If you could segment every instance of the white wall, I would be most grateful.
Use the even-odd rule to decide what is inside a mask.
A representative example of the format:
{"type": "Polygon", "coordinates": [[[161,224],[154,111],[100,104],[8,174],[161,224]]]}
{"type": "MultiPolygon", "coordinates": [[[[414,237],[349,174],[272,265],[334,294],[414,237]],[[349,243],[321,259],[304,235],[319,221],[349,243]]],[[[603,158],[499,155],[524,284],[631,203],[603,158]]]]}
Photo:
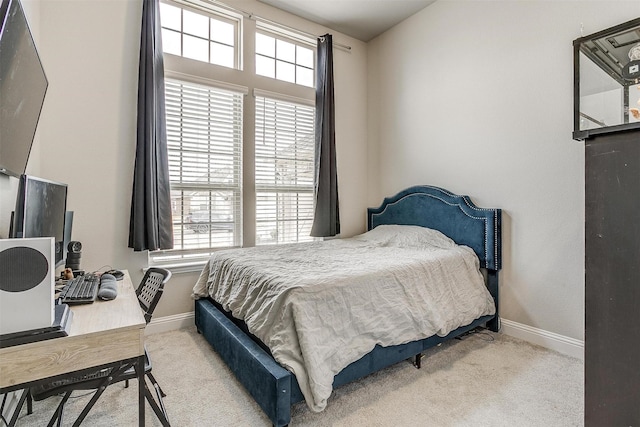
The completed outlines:
{"type": "Polygon", "coordinates": [[[503,318],[579,340],[584,338],[584,145],[571,139],[573,120],[573,39],[640,17],[640,2],[592,1],[555,2],[541,1],[444,1],[440,0],[369,43],[369,173],[368,200],[371,204],[410,185],[425,184],[441,186],[459,194],[468,194],[479,206],[503,208],[503,269],[501,274],[500,313],[503,318]]]}
{"type": "MultiPolygon", "coordinates": [[[[40,167],[30,173],[69,184],[68,209],[74,211],[73,239],[83,242],[82,268],[96,270],[108,265],[130,271],[135,282],[139,281],[147,261],[146,253],[137,253],[128,248],[128,232],[133,165],[134,161],[137,81],[141,11],[141,0],[27,0],[39,6],[39,36],[36,41],[49,82],[49,88],[42,113],[35,150],[41,153],[40,167]]],[[[343,235],[350,235],[364,230],[366,195],[362,188],[366,180],[366,44],[334,32],[334,42],[353,46],[351,53],[337,51],[335,57],[338,161],[343,235]]],[[[156,312],[157,317],[193,311],[190,293],[198,273],[174,274],[156,312]]],[[[243,9],[320,36],[328,31],[324,28],[251,0],[236,2],[243,9]]],[[[10,182],[3,178],[0,182],[3,204],[10,182]]]]}

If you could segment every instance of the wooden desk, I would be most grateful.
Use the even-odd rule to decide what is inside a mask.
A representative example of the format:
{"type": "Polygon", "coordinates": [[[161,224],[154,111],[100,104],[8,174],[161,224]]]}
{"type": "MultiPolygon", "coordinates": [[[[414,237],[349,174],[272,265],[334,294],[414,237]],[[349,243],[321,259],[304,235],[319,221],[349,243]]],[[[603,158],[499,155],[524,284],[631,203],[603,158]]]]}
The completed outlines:
{"type": "Polygon", "coordinates": [[[0,389],[3,393],[28,387],[41,380],[129,359],[137,359],[137,369],[139,388],[139,425],[144,427],[144,330],[146,323],[138,302],[129,274],[125,271],[124,278],[118,282],[118,297],[111,301],[98,300],[92,304],[70,305],[73,315],[69,336],[0,349],[0,389]]]}

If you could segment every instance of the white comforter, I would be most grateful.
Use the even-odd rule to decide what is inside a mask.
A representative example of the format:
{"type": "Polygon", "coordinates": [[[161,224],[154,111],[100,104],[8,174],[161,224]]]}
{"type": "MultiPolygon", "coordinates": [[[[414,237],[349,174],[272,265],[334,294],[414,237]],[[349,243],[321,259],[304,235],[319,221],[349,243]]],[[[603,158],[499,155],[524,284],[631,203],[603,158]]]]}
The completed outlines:
{"type": "Polygon", "coordinates": [[[375,345],[390,346],[428,337],[436,334],[443,336],[460,326],[467,325],[477,318],[495,312],[494,302],[484,284],[477,257],[470,248],[458,245],[437,231],[415,226],[381,226],[354,238],[297,244],[217,251],[207,264],[193,290],[194,298],[210,296],[236,317],[245,321],[249,330],[267,344],[276,360],[295,374],[308,405],[314,412],[323,410],[332,391],[333,377],[344,368],[373,349],[375,345]]]}

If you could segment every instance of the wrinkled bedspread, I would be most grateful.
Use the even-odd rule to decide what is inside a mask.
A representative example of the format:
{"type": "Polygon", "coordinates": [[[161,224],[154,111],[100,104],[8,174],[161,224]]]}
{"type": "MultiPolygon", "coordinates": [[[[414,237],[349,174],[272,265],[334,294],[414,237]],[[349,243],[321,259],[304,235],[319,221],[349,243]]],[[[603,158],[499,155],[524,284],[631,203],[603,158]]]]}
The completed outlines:
{"type": "Polygon", "coordinates": [[[494,301],[484,285],[477,257],[470,248],[457,245],[438,231],[412,226],[380,226],[373,230],[353,238],[287,245],[224,250],[216,252],[207,264],[193,289],[193,298],[210,296],[236,317],[245,321],[249,330],[269,347],[276,361],[294,373],[309,407],[315,411],[323,410],[332,391],[333,377],[348,365],[372,350],[376,344],[387,346],[401,344],[435,335],[444,336],[458,327],[469,324],[478,317],[495,313],[494,301]]]}

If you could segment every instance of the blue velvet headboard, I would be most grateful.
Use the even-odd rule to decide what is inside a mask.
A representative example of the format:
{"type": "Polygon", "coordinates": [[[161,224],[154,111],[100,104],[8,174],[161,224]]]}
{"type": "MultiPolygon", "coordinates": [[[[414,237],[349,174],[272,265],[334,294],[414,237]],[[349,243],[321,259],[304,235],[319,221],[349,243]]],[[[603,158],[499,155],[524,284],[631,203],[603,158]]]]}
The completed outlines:
{"type": "Polygon", "coordinates": [[[460,196],[438,187],[428,186],[415,186],[404,190],[391,197],[385,198],[380,208],[368,208],[368,231],[382,224],[417,225],[438,230],[452,239],[458,244],[468,246],[473,249],[479,258],[481,267],[498,271],[501,267],[501,209],[477,208],[467,196],[460,196]]]}

